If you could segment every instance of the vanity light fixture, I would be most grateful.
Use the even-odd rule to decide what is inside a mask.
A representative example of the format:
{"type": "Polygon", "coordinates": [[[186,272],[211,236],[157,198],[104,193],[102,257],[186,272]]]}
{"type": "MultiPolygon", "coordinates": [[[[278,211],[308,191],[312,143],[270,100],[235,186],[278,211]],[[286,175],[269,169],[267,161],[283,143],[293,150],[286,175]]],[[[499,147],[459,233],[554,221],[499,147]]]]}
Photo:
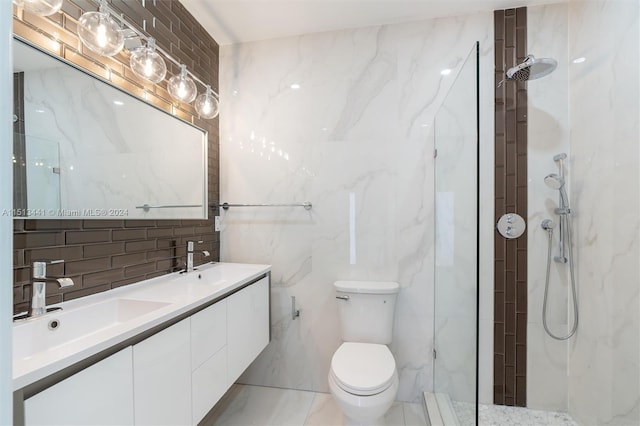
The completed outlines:
{"type": "Polygon", "coordinates": [[[170,78],[167,87],[168,91],[174,100],[181,102],[190,103],[197,97],[197,89],[194,81],[188,76],[186,67],[183,63],[180,67],[180,73],[170,78]]]}
{"type": "Polygon", "coordinates": [[[156,52],[155,39],[148,37],[146,46],[141,46],[135,49],[131,52],[130,63],[131,68],[134,73],[141,78],[145,79],[154,83],[158,83],[165,78],[167,70],[166,64],[161,56],[156,52]]]}
{"type": "Polygon", "coordinates": [[[201,118],[208,119],[214,118],[218,115],[219,111],[219,103],[211,89],[210,85],[206,85],[206,91],[202,94],[197,97],[195,103],[196,112],[197,111],[201,118]]]}
{"type": "Polygon", "coordinates": [[[13,4],[31,13],[42,16],[49,16],[59,11],[62,5],[64,0],[13,0],[13,4]]]}
{"type": "MultiPolygon", "coordinates": [[[[84,13],[78,22],[78,34],[83,44],[93,51],[104,56],[114,56],[124,48],[131,52],[130,61],[130,66],[134,74],[140,78],[156,84],[164,80],[167,72],[167,67],[165,59],[180,67],[180,72],[168,80],[167,89],[173,99],[179,102],[190,103],[195,100],[195,108],[201,118],[208,119],[216,117],[219,111],[219,95],[207,84],[186,69],[186,65],[180,63],[165,51],[156,45],[155,39],[145,34],[136,26],[128,22],[125,17],[114,12],[109,6],[106,0],[92,0],[99,5],[98,11],[84,13]],[[196,82],[205,87],[206,91],[198,96],[196,82]]],[[[61,3],[65,0],[13,0],[19,6],[28,3],[61,3]]],[[[142,26],[146,32],[145,21],[142,26]]]]}
{"type": "Polygon", "coordinates": [[[78,35],[84,45],[94,52],[104,56],[113,56],[119,53],[123,49],[125,40],[123,32],[120,26],[109,14],[106,4],[106,0],[101,0],[99,10],[84,13],[80,18],[78,22],[78,35]]]}

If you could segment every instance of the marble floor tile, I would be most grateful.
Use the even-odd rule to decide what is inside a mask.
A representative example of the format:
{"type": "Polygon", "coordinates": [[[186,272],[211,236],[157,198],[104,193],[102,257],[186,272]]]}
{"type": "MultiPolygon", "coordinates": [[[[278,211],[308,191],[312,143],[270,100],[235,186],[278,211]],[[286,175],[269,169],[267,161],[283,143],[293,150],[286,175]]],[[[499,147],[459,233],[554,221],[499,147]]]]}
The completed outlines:
{"type": "MultiPolygon", "coordinates": [[[[480,426],[578,426],[568,413],[536,410],[520,407],[514,407],[494,405],[487,405],[481,404],[479,407],[479,422],[480,426]]],[[[474,424],[474,408],[473,404],[454,401],[451,401],[461,426],[470,426],[474,424]]]]}
{"type": "Polygon", "coordinates": [[[247,426],[251,425],[262,426],[302,426],[308,414],[315,395],[311,392],[266,387],[239,385],[234,385],[202,424],[208,426],[247,426]]]}
{"type": "MultiPolygon", "coordinates": [[[[230,390],[201,424],[205,426],[247,426],[251,425],[272,426],[345,426],[345,420],[341,411],[331,394],[255,386],[243,385],[234,385],[230,390]]],[[[385,416],[385,426],[426,426],[425,415],[421,404],[395,402],[385,416]]]]}

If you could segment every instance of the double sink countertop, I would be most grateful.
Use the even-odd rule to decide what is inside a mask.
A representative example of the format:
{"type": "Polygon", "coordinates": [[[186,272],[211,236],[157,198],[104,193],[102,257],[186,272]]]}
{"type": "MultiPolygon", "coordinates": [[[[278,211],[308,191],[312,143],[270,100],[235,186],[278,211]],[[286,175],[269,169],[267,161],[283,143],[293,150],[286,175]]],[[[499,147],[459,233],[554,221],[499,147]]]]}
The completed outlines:
{"type": "Polygon", "coordinates": [[[177,272],[82,298],[55,305],[64,308],[39,317],[16,321],[13,328],[13,387],[15,391],[101,352],[221,297],[269,272],[272,266],[265,265],[230,263],[212,263],[199,266],[195,271],[182,274],[177,272]]]}

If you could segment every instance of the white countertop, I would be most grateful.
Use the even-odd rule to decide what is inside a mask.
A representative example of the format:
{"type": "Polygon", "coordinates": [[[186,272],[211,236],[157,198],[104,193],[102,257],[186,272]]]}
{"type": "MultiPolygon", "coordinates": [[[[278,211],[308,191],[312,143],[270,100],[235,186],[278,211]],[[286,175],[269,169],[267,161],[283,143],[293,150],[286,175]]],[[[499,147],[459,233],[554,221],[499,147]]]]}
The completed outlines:
{"type": "Polygon", "coordinates": [[[63,307],[62,311],[51,312],[44,316],[15,322],[13,329],[13,390],[17,390],[122,342],[217,298],[230,293],[235,289],[270,271],[271,266],[265,265],[226,263],[214,263],[198,266],[196,271],[184,274],[174,273],[56,305],[63,307]],[[154,308],[150,312],[121,321],[117,318],[104,327],[97,326],[89,332],[77,332],[81,337],[74,339],[63,338],[63,342],[56,342],[56,337],[73,336],[74,328],[91,327],[92,321],[101,321],[94,319],[123,299],[135,308],[137,300],[154,308]],[[48,324],[55,319],[59,319],[59,327],[54,331],[48,330],[48,324]]]}

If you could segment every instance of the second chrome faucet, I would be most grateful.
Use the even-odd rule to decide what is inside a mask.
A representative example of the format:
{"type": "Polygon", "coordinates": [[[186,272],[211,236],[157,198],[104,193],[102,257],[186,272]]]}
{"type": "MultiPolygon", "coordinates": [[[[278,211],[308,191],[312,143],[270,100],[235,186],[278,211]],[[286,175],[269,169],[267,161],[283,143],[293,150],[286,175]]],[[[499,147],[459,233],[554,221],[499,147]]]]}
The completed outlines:
{"type": "MultiPolygon", "coordinates": [[[[201,244],[205,241],[187,241],[187,260],[185,268],[181,273],[191,272],[195,270],[193,262],[194,254],[195,244],[201,244]]],[[[209,251],[205,250],[200,251],[204,257],[210,256],[209,251]]]]}

